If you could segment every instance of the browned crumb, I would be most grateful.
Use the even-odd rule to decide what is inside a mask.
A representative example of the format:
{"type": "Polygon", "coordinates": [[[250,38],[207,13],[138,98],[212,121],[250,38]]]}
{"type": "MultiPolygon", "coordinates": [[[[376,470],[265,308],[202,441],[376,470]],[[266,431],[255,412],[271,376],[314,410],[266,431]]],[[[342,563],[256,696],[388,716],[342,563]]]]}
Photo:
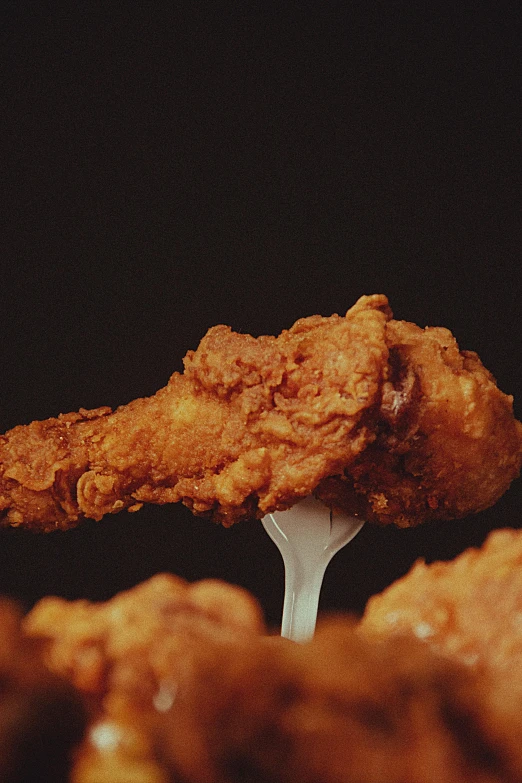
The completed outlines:
{"type": "Polygon", "coordinates": [[[375,440],[348,465],[341,476],[328,478],[320,484],[317,495],[331,505],[340,507],[369,521],[383,524],[394,523],[401,527],[415,526],[427,520],[460,518],[487,508],[499,499],[519,473],[522,457],[522,424],[513,417],[513,399],[499,390],[492,375],[484,367],[475,353],[460,350],[452,334],[445,328],[420,328],[410,323],[392,320],[386,324],[386,340],[389,351],[389,371],[383,387],[375,440]]]}
{"type": "Polygon", "coordinates": [[[172,575],[160,574],[104,603],[97,604],[86,601],[71,602],[51,597],[41,600],[25,619],[25,631],[29,636],[46,642],[46,663],[50,670],[67,678],[81,694],[90,716],[88,730],[77,756],[70,783],[96,783],[118,781],[129,783],[167,783],[167,773],[156,757],[154,723],[156,717],[169,710],[176,696],[179,681],[192,669],[197,650],[218,644],[229,644],[243,637],[257,637],[265,628],[257,601],[242,589],[214,580],[206,580],[192,584],[172,575]]]}
{"type": "Polygon", "coordinates": [[[466,783],[471,780],[483,783],[520,781],[522,772],[521,734],[513,704],[506,708],[490,699],[488,684],[458,665],[444,660],[415,640],[391,639],[369,643],[356,633],[352,622],[340,619],[322,623],[315,640],[302,646],[275,640],[243,641],[234,650],[226,647],[202,650],[191,676],[181,683],[176,705],[162,720],[160,750],[174,779],[194,783],[295,783],[405,783],[466,783]]]}
{"type": "Polygon", "coordinates": [[[15,428],[0,438],[0,524],[46,530],[71,528],[84,518],[98,519],[124,509],[135,512],[144,502],[161,504],[182,501],[197,514],[204,514],[227,526],[245,517],[261,517],[271,511],[285,509],[310,493],[367,521],[410,526],[427,520],[461,517],[493,505],[519,473],[522,457],[522,425],[513,418],[512,398],[502,393],[475,354],[460,350],[450,332],[442,328],[421,329],[410,322],[394,321],[385,296],[362,297],[344,316],[303,318],[278,337],[240,335],[221,325],[210,330],[196,351],[186,354],[184,375],[174,374],[167,385],[150,398],[136,400],[111,412],[109,408],[73,413],[15,428]]]}
{"type": "Polygon", "coordinates": [[[441,654],[489,673],[499,685],[504,682],[522,697],[522,584],[522,531],[505,529],[492,532],[481,549],[470,548],[453,561],[428,564],[419,560],[408,574],[369,601],[361,625],[361,630],[368,635],[405,635],[417,637],[441,654]]]}

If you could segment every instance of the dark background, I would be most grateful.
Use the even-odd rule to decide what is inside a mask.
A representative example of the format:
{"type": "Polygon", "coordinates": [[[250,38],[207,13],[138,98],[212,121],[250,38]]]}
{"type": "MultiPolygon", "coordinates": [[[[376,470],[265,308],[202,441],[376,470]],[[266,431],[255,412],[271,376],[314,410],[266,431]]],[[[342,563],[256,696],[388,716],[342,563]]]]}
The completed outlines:
{"type": "MultiPolygon", "coordinates": [[[[1,339],[0,430],[82,407],[113,406],[157,391],[212,324],[223,323],[252,334],[277,333],[303,315],[344,313],[362,293],[387,293],[397,318],[452,328],[462,348],[476,349],[504,391],[514,394],[516,415],[522,417],[520,356],[521,132],[520,2],[465,3],[321,2],[146,3],[141,9],[85,0],[71,4],[4,2],[1,18],[0,181],[5,203],[1,211],[1,339]]],[[[41,536],[10,529],[0,534],[0,591],[30,604],[46,593],[100,600],[161,570],[170,570],[192,580],[214,575],[245,586],[260,598],[270,624],[280,621],[284,575],[278,551],[255,520],[226,531],[179,507],[147,507],[135,515],[117,515],[64,534],[41,536]]],[[[404,531],[368,527],[332,561],[325,579],[321,607],[361,610],[367,598],[405,572],[417,557],[448,558],[483,539],[491,528],[522,525],[520,480],[493,509],[469,519],[404,531]]]]}

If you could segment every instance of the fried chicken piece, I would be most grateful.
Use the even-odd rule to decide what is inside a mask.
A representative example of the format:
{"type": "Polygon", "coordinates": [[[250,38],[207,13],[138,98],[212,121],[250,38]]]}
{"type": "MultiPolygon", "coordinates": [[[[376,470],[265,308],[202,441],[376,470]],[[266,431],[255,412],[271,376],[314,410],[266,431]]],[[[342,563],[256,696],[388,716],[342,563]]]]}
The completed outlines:
{"type": "Polygon", "coordinates": [[[32,783],[36,781],[52,781],[56,783],[65,783],[68,779],[72,752],[81,739],[85,723],[85,715],[81,702],[70,685],[63,679],[48,672],[43,664],[40,645],[22,635],[20,626],[21,614],[13,604],[2,598],[0,602],[0,782],[5,783],[32,783]]]}
{"type": "Polygon", "coordinates": [[[178,681],[191,666],[197,649],[217,643],[229,643],[237,638],[256,637],[264,631],[261,611],[256,601],[245,590],[214,580],[206,580],[192,584],[172,575],[160,574],[104,603],[94,604],[87,601],[70,602],[57,598],[43,598],[25,618],[25,631],[29,636],[47,641],[46,663],[49,669],[68,679],[83,696],[90,716],[88,732],[79,752],[71,779],[73,783],[167,783],[167,773],[155,756],[154,717],[168,710],[175,698],[178,681]]]}
{"type": "MultiPolygon", "coordinates": [[[[72,783],[173,783],[296,783],[468,783],[519,783],[522,779],[522,731],[519,720],[522,690],[511,687],[520,658],[507,654],[510,630],[483,632],[510,581],[522,554],[522,543],[513,557],[507,557],[508,539],[492,555],[496,567],[461,568],[461,578],[453,581],[454,603],[466,585],[463,613],[489,602],[490,609],[477,619],[477,637],[484,632],[482,643],[493,663],[504,649],[505,667],[469,665],[465,655],[441,654],[411,634],[392,633],[344,618],[323,619],[312,642],[301,645],[265,635],[257,603],[242,590],[211,580],[191,585],[176,577],[161,575],[101,605],[46,598],[25,618],[26,634],[48,641],[46,662],[50,669],[68,677],[86,698],[91,722],[71,776],[72,783]],[[499,583],[487,591],[488,579],[499,583]]],[[[500,614],[506,628],[508,615],[514,624],[520,612],[515,600],[507,599],[500,614]]],[[[442,590],[437,588],[439,606],[447,609],[442,590]]]]}
{"type": "Polygon", "coordinates": [[[358,631],[369,639],[400,637],[421,640],[425,647],[450,661],[464,665],[480,681],[489,683],[489,699],[500,733],[522,743],[519,731],[522,702],[522,530],[503,529],[492,532],[480,549],[470,548],[451,562],[435,562],[429,565],[420,559],[406,576],[394,583],[381,594],[370,599],[358,631]]]}
{"type": "Polygon", "coordinates": [[[386,324],[386,341],[389,351],[389,371],[383,387],[375,440],[346,467],[342,476],[326,478],[315,493],[328,504],[370,521],[385,524],[392,522],[401,527],[415,526],[427,520],[460,518],[487,508],[496,502],[519,474],[522,460],[522,424],[513,417],[513,399],[499,390],[492,375],[473,352],[460,350],[450,331],[440,327],[420,328],[413,323],[391,320],[386,324]]]}
{"type": "Polygon", "coordinates": [[[361,631],[370,636],[408,635],[417,637],[440,654],[468,665],[492,677],[497,687],[504,690],[504,683],[522,704],[522,531],[505,529],[491,532],[481,549],[470,548],[453,561],[428,564],[421,560],[416,563],[407,575],[390,586],[381,594],[370,598],[361,624],[361,631]]]}
{"type": "Polygon", "coordinates": [[[0,511],[3,525],[24,526],[46,531],[71,527],[85,516],[96,520],[122,509],[135,510],[144,502],[163,503],[182,501],[196,513],[205,513],[227,526],[242,518],[292,506],[296,500],[311,493],[322,478],[341,471],[373,438],[373,410],[378,403],[388,355],[384,337],[385,322],[391,315],[385,296],[362,297],[345,316],[303,318],[278,337],[239,335],[222,325],[212,328],[203,339],[197,351],[186,354],[184,375],[174,374],[167,385],[150,398],[136,400],[111,412],[109,408],[73,413],[15,428],[0,439],[0,511]]]}
{"type": "Polygon", "coordinates": [[[393,321],[385,296],[362,297],[344,316],[304,318],[277,338],[235,334],[222,325],[209,330],[196,352],[187,353],[184,375],[173,374],[168,385],[151,398],[136,400],[112,413],[108,409],[86,410],[15,428],[0,439],[0,524],[47,530],[71,527],[84,517],[100,520],[104,514],[138,509],[143,502],[162,503],[182,501],[196,514],[205,514],[226,525],[247,517],[287,508],[312,492],[325,502],[371,521],[409,526],[431,519],[461,517],[494,504],[518,473],[522,459],[522,425],[513,418],[512,398],[502,394],[475,354],[460,351],[450,332],[441,328],[422,329],[410,323],[393,321]]]}
{"type": "Polygon", "coordinates": [[[322,623],[314,640],[304,645],[274,640],[243,640],[233,648],[228,645],[202,649],[192,671],[180,682],[175,704],[161,719],[161,750],[174,779],[189,783],[318,783],[448,783],[518,781],[522,780],[522,754],[518,714],[490,701],[487,684],[465,669],[436,656],[416,640],[392,639],[369,643],[355,633],[352,621],[338,619],[322,623]]]}

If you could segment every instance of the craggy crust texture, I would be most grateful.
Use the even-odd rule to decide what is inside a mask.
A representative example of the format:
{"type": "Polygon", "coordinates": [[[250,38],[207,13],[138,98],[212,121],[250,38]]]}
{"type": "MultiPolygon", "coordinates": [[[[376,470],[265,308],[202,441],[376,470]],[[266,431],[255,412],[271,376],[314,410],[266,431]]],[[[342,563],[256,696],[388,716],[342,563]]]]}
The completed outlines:
{"type": "Polygon", "coordinates": [[[446,328],[432,327],[422,329],[412,323],[390,320],[386,327],[386,340],[389,351],[388,374],[383,387],[375,440],[346,468],[342,477],[325,480],[316,493],[326,502],[373,522],[384,524],[392,522],[402,527],[413,526],[428,520],[460,518],[487,508],[499,499],[519,473],[522,459],[522,424],[513,417],[513,399],[499,390],[492,376],[474,352],[460,351],[452,334],[446,328]]]}
{"type": "Polygon", "coordinates": [[[85,698],[91,719],[70,776],[71,783],[97,783],[115,780],[143,783],[240,783],[353,783],[468,783],[513,783],[522,781],[522,737],[518,719],[520,703],[495,697],[487,672],[477,673],[437,655],[416,638],[377,637],[367,640],[351,618],[322,619],[313,642],[302,645],[265,635],[257,603],[242,590],[210,579],[192,585],[164,573],[102,604],[49,598],[39,602],[25,620],[25,633],[47,643],[46,662],[52,671],[68,678],[85,698]]]}
{"type": "Polygon", "coordinates": [[[381,594],[370,598],[361,625],[361,630],[370,637],[378,636],[403,635],[418,637],[437,652],[491,675],[499,687],[505,683],[522,703],[522,531],[505,529],[492,532],[481,549],[469,549],[453,561],[428,564],[419,560],[406,576],[394,583],[381,594]]]}
{"type": "Polygon", "coordinates": [[[373,440],[372,413],[379,401],[388,352],[384,336],[385,323],[391,316],[385,296],[362,297],[344,316],[303,318],[278,337],[239,335],[224,326],[213,327],[203,339],[197,351],[186,354],[184,375],[174,373],[167,386],[150,398],[136,400],[112,412],[107,408],[62,415],[57,418],[16,427],[0,439],[0,508],[4,525],[22,525],[46,531],[71,527],[84,517],[98,519],[122,509],[136,510],[143,502],[164,503],[182,501],[196,513],[203,513],[224,524],[291,506],[296,500],[311,493],[322,478],[341,471],[373,440]]]}
{"type": "Polygon", "coordinates": [[[498,531],[482,551],[470,550],[452,563],[421,568],[418,580],[405,579],[377,598],[377,621],[359,624],[348,618],[321,619],[314,640],[302,645],[265,635],[258,605],[244,590],[211,580],[191,584],[171,575],[161,574],[103,604],[48,598],[37,604],[24,622],[25,633],[47,643],[46,662],[52,671],[68,678],[85,698],[91,721],[71,774],[70,783],[96,783],[117,780],[139,783],[318,783],[520,783],[522,776],[520,641],[520,569],[522,533],[498,531]],[[379,603],[386,605],[397,615],[379,626],[379,603]],[[443,629],[436,644],[430,643],[429,623],[443,629]],[[400,616],[402,598],[406,607],[402,624],[400,616]],[[470,639],[475,654],[469,659],[470,639]]]}
{"type": "Polygon", "coordinates": [[[155,757],[154,721],[170,708],[174,701],[179,681],[191,671],[200,648],[214,649],[214,645],[233,646],[239,639],[259,637],[265,631],[260,607],[253,597],[242,589],[216,580],[205,580],[191,584],[170,574],[160,574],[104,603],[91,603],[84,600],[72,602],[50,597],[41,600],[25,618],[24,629],[28,636],[46,643],[46,664],[51,671],[68,679],[82,695],[89,713],[88,729],[76,759],[70,783],[96,783],[116,781],[143,783],[166,783],[170,779],[155,757]]]}
{"type": "Polygon", "coordinates": [[[384,639],[370,644],[356,635],[349,620],[333,620],[320,625],[315,640],[302,646],[278,640],[237,644],[235,651],[228,648],[202,649],[191,676],[179,686],[176,703],[158,728],[163,741],[158,746],[174,779],[192,783],[296,783],[405,783],[466,783],[471,780],[482,783],[521,781],[522,756],[515,712],[490,702],[487,685],[463,668],[438,658],[416,640],[384,639]]]}
{"type": "Polygon", "coordinates": [[[240,335],[223,326],[211,328],[196,351],[186,354],[184,375],[174,373],[168,385],[151,398],[136,400],[112,412],[107,408],[73,413],[15,428],[0,439],[0,524],[48,530],[69,528],[85,517],[97,520],[123,509],[136,510],[145,502],[161,504],[182,501],[197,514],[204,514],[225,525],[287,507],[312,492],[326,503],[373,522],[411,526],[430,519],[455,519],[493,505],[519,473],[522,459],[522,425],[513,418],[512,398],[502,393],[474,353],[461,351],[448,329],[422,328],[406,322],[392,320],[386,297],[379,295],[361,298],[344,316],[303,318],[278,337],[240,335]]]}

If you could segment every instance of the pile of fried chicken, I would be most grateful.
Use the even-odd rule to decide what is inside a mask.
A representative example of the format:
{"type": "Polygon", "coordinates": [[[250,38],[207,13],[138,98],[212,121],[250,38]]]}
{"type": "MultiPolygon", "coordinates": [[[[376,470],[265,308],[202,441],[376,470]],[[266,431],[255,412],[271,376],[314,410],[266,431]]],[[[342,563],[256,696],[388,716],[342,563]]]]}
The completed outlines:
{"type": "MultiPolygon", "coordinates": [[[[452,563],[416,564],[410,573],[369,602],[363,617],[323,617],[313,641],[296,645],[266,628],[258,601],[238,587],[211,580],[192,583],[163,573],[102,604],[45,597],[24,617],[7,601],[0,608],[0,783],[19,783],[35,779],[82,783],[449,783],[522,783],[522,673],[522,531],[500,530],[492,533],[481,550],[468,550],[452,563]]],[[[236,334],[222,325],[210,330],[196,351],[187,353],[184,374],[175,373],[157,394],[116,409],[83,410],[15,428],[0,438],[0,524],[51,532],[122,510],[137,511],[143,503],[182,503],[224,525],[288,508],[311,493],[331,507],[372,522],[407,527],[431,520],[460,518],[493,505],[519,473],[522,460],[522,425],[513,417],[512,398],[501,392],[474,352],[460,351],[450,331],[394,320],[385,296],[362,297],[344,316],[304,318],[276,338],[236,334]]]]}
{"type": "Polygon", "coordinates": [[[371,600],[361,621],[345,616],[323,617],[313,640],[301,645],[266,632],[258,602],[240,588],[210,580],[190,584],[164,573],[102,604],[45,597],[26,616],[0,628],[1,641],[16,635],[17,650],[32,644],[33,667],[11,660],[4,668],[0,716],[0,781],[58,780],[79,783],[409,783],[520,783],[522,779],[522,531],[500,530],[492,533],[481,550],[469,550],[452,562],[416,565],[408,575],[371,600]],[[31,773],[43,764],[42,741],[48,749],[45,771],[53,763],[63,777],[24,777],[20,749],[38,748],[31,773]],[[3,771],[17,761],[22,771],[11,777],[3,771]]]}

